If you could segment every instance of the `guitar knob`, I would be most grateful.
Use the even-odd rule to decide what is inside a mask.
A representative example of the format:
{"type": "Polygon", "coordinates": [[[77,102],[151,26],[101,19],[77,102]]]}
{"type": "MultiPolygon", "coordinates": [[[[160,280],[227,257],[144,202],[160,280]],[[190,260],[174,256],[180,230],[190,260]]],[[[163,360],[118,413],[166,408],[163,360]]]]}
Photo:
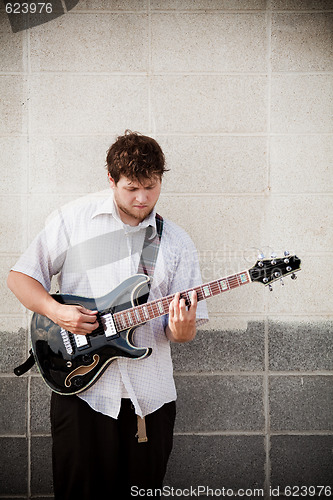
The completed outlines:
{"type": "Polygon", "coordinates": [[[82,377],[76,377],[74,380],[74,386],[78,388],[82,387],[83,383],[83,381],[82,377]]]}

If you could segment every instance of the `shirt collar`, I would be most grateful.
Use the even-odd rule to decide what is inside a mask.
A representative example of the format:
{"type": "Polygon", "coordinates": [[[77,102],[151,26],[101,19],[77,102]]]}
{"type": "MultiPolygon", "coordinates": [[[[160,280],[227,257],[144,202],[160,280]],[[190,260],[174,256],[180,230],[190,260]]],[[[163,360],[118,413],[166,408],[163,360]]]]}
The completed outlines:
{"type": "Polygon", "coordinates": [[[126,234],[133,233],[146,228],[150,225],[153,229],[152,234],[149,239],[151,239],[155,237],[157,233],[156,222],[156,212],[155,207],[153,210],[145,219],[136,226],[131,226],[123,222],[120,217],[118,209],[114,200],[112,191],[99,205],[93,213],[91,218],[104,214],[110,214],[123,228],[126,234]]]}

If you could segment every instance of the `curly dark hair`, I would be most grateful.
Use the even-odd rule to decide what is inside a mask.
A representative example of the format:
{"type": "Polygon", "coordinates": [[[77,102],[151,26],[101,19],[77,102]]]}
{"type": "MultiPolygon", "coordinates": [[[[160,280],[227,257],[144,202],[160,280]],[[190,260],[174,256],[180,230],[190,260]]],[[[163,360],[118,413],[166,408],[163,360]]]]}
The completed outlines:
{"type": "Polygon", "coordinates": [[[152,138],[126,129],[124,135],[118,137],[114,144],[113,143],[107,152],[106,165],[108,172],[116,184],[122,175],[128,178],[132,181],[137,181],[141,183],[154,177],[162,178],[164,172],[168,170],[165,166],[165,158],[161,148],[157,142],[152,138]]]}

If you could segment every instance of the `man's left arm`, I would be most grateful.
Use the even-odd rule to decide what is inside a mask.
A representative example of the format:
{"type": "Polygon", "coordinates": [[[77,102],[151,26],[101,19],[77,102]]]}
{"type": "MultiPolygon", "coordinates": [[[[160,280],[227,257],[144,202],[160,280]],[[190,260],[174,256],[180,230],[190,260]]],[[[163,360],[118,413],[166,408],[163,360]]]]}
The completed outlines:
{"type": "Polygon", "coordinates": [[[185,300],[180,298],[180,292],[176,293],[174,298],[170,304],[169,309],[169,321],[165,331],[168,339],[172,342],[184,343],[193,340],[196,334],[196,321],[197,299],[196,291],[192,291],[191,298],[191,304],[189,308],[186,307],[185,300]]]}

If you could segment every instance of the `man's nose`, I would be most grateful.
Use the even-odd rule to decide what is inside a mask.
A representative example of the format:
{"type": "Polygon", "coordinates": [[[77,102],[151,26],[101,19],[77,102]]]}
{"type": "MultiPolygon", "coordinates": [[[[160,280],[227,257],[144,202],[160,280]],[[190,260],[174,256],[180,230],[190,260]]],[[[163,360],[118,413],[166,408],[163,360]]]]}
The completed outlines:
{"type": "Polygon", "coordinates": [[[136,197],[137,201],[141,204],[144,204],[147,200],[147,193],[143,190],[139,190],[136,197]]]}

